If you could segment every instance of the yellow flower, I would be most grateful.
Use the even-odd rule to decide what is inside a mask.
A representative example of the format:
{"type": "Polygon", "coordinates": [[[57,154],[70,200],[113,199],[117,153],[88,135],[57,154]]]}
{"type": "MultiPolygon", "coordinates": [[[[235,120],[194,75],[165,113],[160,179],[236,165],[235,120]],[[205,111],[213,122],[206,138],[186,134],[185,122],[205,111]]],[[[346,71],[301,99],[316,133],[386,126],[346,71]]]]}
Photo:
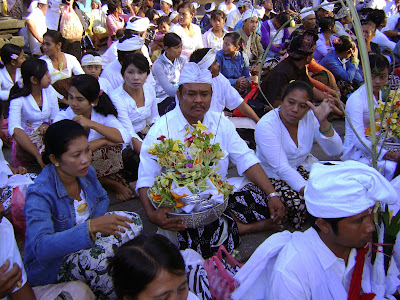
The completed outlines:
{"type": "Polygon", "coordinates": [[[172,151],[174,151],[178,152],[179,151],[179,147],[177,143],[174,143],[173,148],[172,146],[172,151]]]}
{"type": "Polygon", "coordinates": [[[169,183],[169,180],[165,179],[162,179],[161,181],[161,185],[164,187],[168,187],[169,183]]]}
{"type": "Polygon", "coordinates": [[[397,119],[398,117],[398,116],[397,112],[393,112],[392,115],[392,119],[397,119]]]}
{"type": "Polygon", "coordinates": [[[195,128],[202,131],[206,131],[207,129],[207,127],[203,125],[202,124],[200,121],[198,121],[195,127],[197,127],[195,128]]]}

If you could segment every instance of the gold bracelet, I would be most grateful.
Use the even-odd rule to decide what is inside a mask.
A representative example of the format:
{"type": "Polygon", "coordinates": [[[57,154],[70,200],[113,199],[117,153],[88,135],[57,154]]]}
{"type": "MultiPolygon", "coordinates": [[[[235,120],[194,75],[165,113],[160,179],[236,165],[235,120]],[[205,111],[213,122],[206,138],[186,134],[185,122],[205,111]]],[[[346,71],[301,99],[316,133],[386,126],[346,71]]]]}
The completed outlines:
{"type": "Polygon", "coordinates": [[[91,221],[92,220],[88,219],[88,229],[90,237],[94,243],[95,240],[96,242],[96,236],[91,230],[90,223],[91,225],[91,221]]]}

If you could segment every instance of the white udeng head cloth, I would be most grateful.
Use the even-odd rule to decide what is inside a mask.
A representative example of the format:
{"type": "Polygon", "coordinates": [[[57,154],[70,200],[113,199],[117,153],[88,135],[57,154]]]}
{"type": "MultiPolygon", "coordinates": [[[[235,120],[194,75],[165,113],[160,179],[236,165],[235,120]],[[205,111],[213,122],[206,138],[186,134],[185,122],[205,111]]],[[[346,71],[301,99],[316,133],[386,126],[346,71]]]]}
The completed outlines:
{"type": "Polygon", "coordinates": [[[172,0],[160,0],[168,4],[169,4],[172,8],[173,4],[172,0]]]}
{"type": "Polygon", "coordinates": [[[259,18],[259,15],[256,9],[252,8],[250,8],[244,12],[242,17],[242,21],[244,21],[250,18],[256,17],[259,18]]]}
{"type": "Polygon", "coordinates": [[[212,77],[211,73],[208,69],[201,69],[198,64],[197,64],[193,62],[189,62],[182,68],[179,80],[179,85],[181,85],[187,83],[206,83],[211,85],[212,83],[212,77]]]}
{"type": "Polygon", "coordinates": [[[326,165],[315,163],[312,167],[307,185],[306,186],[304,196],[308,212],[315,217],[326,218],[339,218],[353,216],[362,212],[375,205],[377,201],[389,204],[397,202],[397,196],[396,192],[388,180],[383,177],[378,171],[364,164],[354,161],[347,161],[332,165],[326,165]]]}
{"type": "Polygon", "coordinates": [[[126,29],[131,30],[137,31],[138,32],[142,32],[148,29],[150,25],[150,21],[147,17],[143,17],[141,18],[131,19],[131,20],[127,22],[126,29]]]}
{"type": "Polygon", "coordinates": [[[99,65],[102,65],[102,60],[101,56],[94,56],[91,54],[87,54],[83,56],[81,62],[81,66],[99,65]]]}
{"type": "Polygon", "coordinates": [[[321,7],[323,9],[327,11],[332,12],[334,11],[334,4],[327,4],[331,2],[328,2],[327,0],[323,1],[320,5],[325,5],[321,7]]]}
{"type": "Polygon", "coordinates": [[[215,49],[210,49],[205,56],[204,56],[202,60],[198,62],[198,66],[199,66],[201,70],[208,70],[212,64],[213,64],[216,59],[216,53],[215,49]]]}
{"type": "Polygon", "coordinates": [[[132,36],[131,38],[121,41],[118,42],[117,46],[117,50],[122,51],[134,51],[139,49],[143,46],[145,41],[144,38],[137,36],[132,36]]]}
{"type": "Polygon", "coordinates": [[[301,18],[302,20],[306,18],[307,16],[311,15],[315,15],[315,13],[312,9],[312,7],[305,7],[300,11],[301,15],[301,18]],[[308,10],[307,12],[305,11],[308,10]]]}

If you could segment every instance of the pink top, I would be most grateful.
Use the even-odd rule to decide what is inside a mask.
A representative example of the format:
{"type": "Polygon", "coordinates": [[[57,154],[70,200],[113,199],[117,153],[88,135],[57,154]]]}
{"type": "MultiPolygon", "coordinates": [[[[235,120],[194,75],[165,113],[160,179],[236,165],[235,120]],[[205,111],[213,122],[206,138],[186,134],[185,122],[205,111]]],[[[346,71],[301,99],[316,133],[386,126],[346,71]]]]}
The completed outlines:
{"type": "Polygon", "coordinates": [[[118,18],[113,14],[109,14],[106,19],[107,28],[109,37],[107,43],[108,47],[112,44],[113,40],[112,42],[111,36],[115,35],[118,30],[123,28],[126,22],[131,18],[131,15],[121,14],[120,14],[118,18]]]}

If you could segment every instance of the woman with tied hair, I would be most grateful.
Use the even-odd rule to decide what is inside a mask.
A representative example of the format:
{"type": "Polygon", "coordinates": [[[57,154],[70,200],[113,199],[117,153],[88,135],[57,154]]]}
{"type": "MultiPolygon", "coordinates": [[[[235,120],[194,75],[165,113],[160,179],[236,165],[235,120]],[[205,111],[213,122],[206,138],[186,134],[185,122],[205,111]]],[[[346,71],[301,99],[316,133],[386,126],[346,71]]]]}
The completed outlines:
{"type": "Polygon", "coordinates": [[[78,123],[71,120],[62,120],[51,125],[46,132],[45,139],[46,150],[43,154],[43,160],[46,165],[33,184],[28,187],[25,208],[27,226],[24,263],[30,285],[35,286],[78,280],[86,282],[99,299],[115,298],[114,291],[111,279],[105,271],[108,264],[107,258],[113,254],[115,248],[121,245],[122,241],[130,240],[139,234],[142,229],[142,222],[137,214],[129,212],[117,212],[107,213],[109,198],[97,179],[95,170],[90,165],[92,158],[91,146],[87,138],[88,132],[78,123]]]}
{"type": "Polygon", "coordinates": [[[335,19],[331,17],[325,17],[327,18],[322,18],[319,20],[320,32],[318,35],[319,38],[316,43],[316,49],[314,53],[314,59],[318,62],[330,52],[334,49],[332,41],[336,36],[335,34],[337,29],[336,28],[335,19]]]}
{"type": "Polygon", "coordinates": [[[115,289],[118,299],[122,299],[126,300],[131,299],[143,300],[150,299],[165,299],[194,300],[198,299],[193,293],[189,292],[185,269],[185,263],[183,258],[176,246],[164,236],[158,234],[148,235],[143,234],[122,245],[115,253],[114,257],[110,258],[110,262],[108,270],[112,278],[115,289]]]}
{"type": "Polygon", "coordinates": [[[58,103],[58,98],[63,98],[54,89],[51,85],[51,77],[48,71],[46,62],[40,59],[30,58],[23,63],[21,67],[21,74],[23,81],[23,86],[19,87],[16,83],[11,90],[10,95],[9,121],[8,128],[9,134],[13,137],[12,154],[12,160],[14,167],[23,166],[27,166],[33,161],[37,161],[41,168],[45,168],[41,156],[43,149],[43,137],[45,132],[56,116],[59,110],[58,103]]]}
{"type": "Polygon", "coordinates": [[[108,8],[106,22],[108,34],[108,39],[107,44],[108,48],[116,39],[116,34],[118,30],[124,28],[126,22],[135,14],[131,5],[129,1],[125,1],[124,4],[128,7],[130,11],[130,15],[123,14],[122,9],[121,1],[117,0],[107,0],[107,6],[108,8]]]}
{"type": "Polygon", "coordinates": [[[185,2],[180,4],[178,8],[179,18],[179,23],[172,26],[169,32],[175,33],[182,38],[182,55],[186,57],[188,61],[191,54],[194,50],[199,48],[203,48],[203,41],[200,27],[197,25],[192,23],[192,21],[195,16],[195,8],[191,2],[185,2]]]}
{"type": "Polygon", "coordinates": [[[1,62],[0,67],[0,101],[8,101],[10,91],[12,87],[21,77],[21,71],[20,69],[22,64],[25,60],[25,54],[22,48],[16,45],[12,44],[5,44],[0,51],[1,62]]]}
{"type": "Polygon", "coordinates": [[[70,119],[75,121],[82,125],[89,133],[88,139],[93,153],[92,165],[95,169],[99,180],[103,186],[111,189],[115,194],[117,199],[125,201],[132,197],[133,191],[125,181],[118,173],[123,167],[122,158],[122,143],[128,143],[129,139],[128,135],[124,128],[118,120],[118,114],[113,104],[107,94],[100,90],[99,84],[95,77],[85,74],[73,78],[68,93],[68,102],[69,106],[66,111],[61,111],[55,119],[55,122],[64,119],[70,119]]]}

